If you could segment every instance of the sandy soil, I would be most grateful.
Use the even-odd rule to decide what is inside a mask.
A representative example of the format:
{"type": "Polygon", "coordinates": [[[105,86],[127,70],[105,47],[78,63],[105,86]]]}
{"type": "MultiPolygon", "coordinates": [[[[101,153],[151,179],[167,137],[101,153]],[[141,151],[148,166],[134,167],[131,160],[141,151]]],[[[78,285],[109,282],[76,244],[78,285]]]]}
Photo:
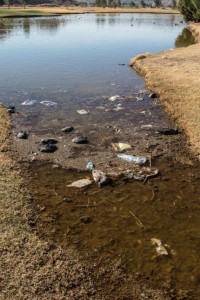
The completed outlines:
{"type": "MultiPolygon", "coordinates": [[[[194,154],[200,159],[200,83],[199,75],[200,73],[200,42],[196,44],[188,47],[163,52],[153,55],[149,55],[139,56],[130,60],[135,70],[144,75],[148,86],[151,90],[159,94],[162,103],[167,111],[174,119],[179,126],[184,129],[189,139],[190,143],[189,145],[194,154]]],[[[190,27],[196,37],[197,41],[199,41],[200,31],[200,24],[191,24],[190,27]]]]}

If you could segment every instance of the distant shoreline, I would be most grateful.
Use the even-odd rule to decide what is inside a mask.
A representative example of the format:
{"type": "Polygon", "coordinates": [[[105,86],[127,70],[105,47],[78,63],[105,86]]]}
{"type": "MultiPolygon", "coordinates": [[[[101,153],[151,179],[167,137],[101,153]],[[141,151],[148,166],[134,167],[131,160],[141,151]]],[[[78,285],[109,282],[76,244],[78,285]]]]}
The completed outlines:
{"type": "Polygon", "coordinates": [[[107,8],[97,7],[60,7],[52,7],[28,6],[24,9],[23,7],[16,7],[12,6],[9,8],[6,7],[0,8],[0,18],[7,18],[28,17],[32,17],[53,16],[57,16],[71,14],[87,14],[96,13],[109,13],[113,14],[118,13],[131,13],[135,14],[136,13],[159,14],[179,14],[178,10],[169,9],[153,8],[113,8],[105,7],[107,8]]]}

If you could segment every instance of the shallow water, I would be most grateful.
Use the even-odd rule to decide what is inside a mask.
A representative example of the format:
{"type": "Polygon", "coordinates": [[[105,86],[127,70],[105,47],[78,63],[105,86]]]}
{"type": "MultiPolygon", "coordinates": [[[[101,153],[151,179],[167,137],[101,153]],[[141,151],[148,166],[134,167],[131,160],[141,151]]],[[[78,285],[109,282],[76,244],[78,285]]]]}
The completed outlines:
{"type": "Polygon", "coordinates": [[[32,187],[37,198],[34,203],[37,214],[36,228],[39,235],[46,239],[47,238],[64,247],[75,246],[86,260],[92,262],[102,260],[106,263],[107,258],[120,258],[126,267],[128,273],[138,274],[156,288],[163,287],[172,295],[181,295],[185,291],[186,299],[199,299],[200,295],[199,283],[200,267],[199,263],[200,255],[199,232],[200,224],[199,213],[200,209],[199,198],[200,189],[199,184],[199,174],[196,167],[183,167],[163,160],[156,163],[160,170],[160,176],[144,183],[136,181],[126,182],[119,180],[110,186],[99,189],[96,183],[86,188],[78,189],[66,186],[75,180],[92,177],[88,172],[80,172],[55,167],[49,164],[34,164],[30,167],[32,187]],[[160,239],[170,255],[161,257],[157,255],[155,247],[151,243],[151,237],[160,239]],[[85,216],[90,217],[89,221],[85,223],[80,219],[85,216]],[[140,220],[136,220],[132,213],[140,220]]]}

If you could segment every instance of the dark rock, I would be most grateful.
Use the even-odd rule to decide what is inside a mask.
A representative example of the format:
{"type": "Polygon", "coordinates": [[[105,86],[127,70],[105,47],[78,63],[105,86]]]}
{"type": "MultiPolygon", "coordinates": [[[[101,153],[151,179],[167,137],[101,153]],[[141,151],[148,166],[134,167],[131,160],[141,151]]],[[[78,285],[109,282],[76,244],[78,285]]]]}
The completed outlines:
{"type": "Polygon", "coordinates": [[[27,139],[28,137],[28,133],[24,131],[22,131],[18,133],[17,136],[18,138],[23,139],[27,139]]]}
{"type": "Polygon", "coordinates": [[[60,131],[67,133],[68,133],[74,130],[75,129],[71,126],[66,127],[62,128],[62,130],[60,131]]]}
{"type": "Polygon", "coordinates": [[[158,95],[155,93],[151,93],[150,95],[149,93],[149,98],[158,98],[158,95]]]}
{"type": "Polygon", "coordinates": [[[76,137],[73,139],[72,140],[73,143],[80,144],[87,144],[88,142],[88,141],[87,137],[85,137],[79,136],[81,137],[76,137]]]}
{"type": "Polygon", "coordinates": [[[9,106],[8,105],[7,110],[11,115],[11,113],[15,113],[16,111],[15,110],[15,106],[9,106]]]}
{"type": "Polygon", "coordinates": [[[87,216],[84,216],[80,217],[80,221],[81,221],[86,224],[91,222],[91,217],[86,215],[87,216]]]}
{"type": "Polygon", "coordinates": [[[178,129],[168,128],[166,129],[164,129],[158,130],[159,133],[163,135],[176,135],[180,133],[178,129]]]}
{"type": "Polygon", "coordinates": [[[58,149],[56,145],[48,144],[50,145],[45,146],[41,148],[40,149],[41,152],[48,153],[52,153],[56,151],[58,149]]]}
{"type": "Polygon", "coordinates": [[[47,139],[42,139],[41,142],[41,144],[48,145],[50,145],[58,143],[58,141],[56,139],[52,138],[45,138],[47,139]]]}

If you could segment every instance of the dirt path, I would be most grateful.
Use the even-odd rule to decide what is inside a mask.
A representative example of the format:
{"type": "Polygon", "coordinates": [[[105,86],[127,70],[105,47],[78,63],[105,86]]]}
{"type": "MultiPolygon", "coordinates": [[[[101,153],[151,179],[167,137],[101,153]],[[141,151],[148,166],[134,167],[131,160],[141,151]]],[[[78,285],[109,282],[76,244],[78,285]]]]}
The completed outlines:
{"type": "Polygon", "coordinates": [[[196,37],[198,43],[189,47],[172,50],[159,53],[160,54],[139,56],[130,60],[135,70],[136,70],[145,76],[147,85],[155,92],[159,94],[162,103],[167,111],[174,119],[179,126],[184,129],[189,139],[188,145],[196,156],[200,159],[200,81],[199,77],[200,71],[200,45],[199,41],[200,31],[200,24],[192,24],[190,27],[196,37]]]}

